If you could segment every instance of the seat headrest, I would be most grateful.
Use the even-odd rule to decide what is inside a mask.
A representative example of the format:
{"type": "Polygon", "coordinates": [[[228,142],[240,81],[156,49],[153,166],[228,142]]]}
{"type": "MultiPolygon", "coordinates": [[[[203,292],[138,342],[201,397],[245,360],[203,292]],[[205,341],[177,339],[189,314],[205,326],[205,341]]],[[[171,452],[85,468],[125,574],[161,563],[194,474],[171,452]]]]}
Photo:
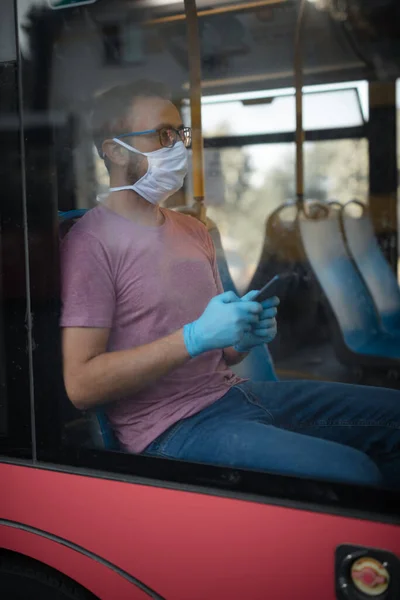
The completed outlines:
{"type": "Polygon", "coordinates": [[[371,297],[362,279],[348,254],[344,239],[342,234],[339,211],[333,209],[326,218],[310,219],[304,214],[300,215],[299,222],[299,227],[302,243],[309,262],[341,327],[344,336],[356,332],[363,336],[369,336],[372,332],[379,331],[379,323],[371,297]]]}
{"type": "Polygon", "coordinates": [[[345,205],[342,212],[342,222],[349,250],[371,294],[379,312],[381,319],[388,319],[388,325],[393,325],[393,317],[400,325],[400,288],[394,271],[386,259],[377,241],[372,222],[369,215],[368,207],[357,201],[353,200],[345,205]]]}
{"type": "Polygon", "coordinates": [[[75,209],[68,211],[58,211],[59,223],[59,239],[61,242],[79,218],[81,218],[90,209],[75,209]]]}

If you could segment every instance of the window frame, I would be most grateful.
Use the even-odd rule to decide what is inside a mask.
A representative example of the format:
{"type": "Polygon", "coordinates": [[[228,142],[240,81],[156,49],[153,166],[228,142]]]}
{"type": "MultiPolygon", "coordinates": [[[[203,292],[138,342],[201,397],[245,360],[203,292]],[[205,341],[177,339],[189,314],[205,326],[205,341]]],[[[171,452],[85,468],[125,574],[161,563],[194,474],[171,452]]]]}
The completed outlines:
{"type": "MultiPolygon", "coordinates": [[[[249,145],[266,144],[295,143],[295,132],[287,132],[283,133],[261,134],[248,135],[218,136],[208,137],[204,138],[204,148],[219,148],[240,147],[249,145]]],[[[358,139],[367,138],[367,126],[365,125],[335,129],[313,130],[303,132],[305,142],[331,141],[349,139],[358,139]]]]}
{"type": "MultiPolygon", "coordinates": [[[[365,117],[359,91],[357,87],[346,87],[342,89],[332,89],[318,90],[308,89],[305,95],[308,96],[345,92],[354,92],[356,103],[360,113],[361,124],[348,126],[304,129],[305,141],[321,141],[341,139],[355,139],[359,137],[367,137],[368,133],[367,129],[368,123],[365,117]]],[[[217,147],[221,144],[227,147],[233,147],[251,144],[295,142],[296,138],[296,132],[294,128],[293,131],[275,132],[270,133],[266,132],[251,134],[229,134],[222,136],[208,135],[204,134],[204,142],[208,144],[215,142],[217,147]]],[[[250,105],[252,104],[257,105],[261,100],[256,99],[252,100],[243,100],[250,105]]],[[[285,97],[294,97],[294,93],[280,94],[276,98],[285,97]]],[[[270,91],[266,90],[266,98],[274,98],[270,91]]],[[[239,99],[225,101],[228,103],[242,101],[239,99]]],[[[187,98],[184,102],[185,109],[189,108],[187,98]]],[[[222,100],[214,104],[225,104],[222,100]]],[[[213,105],[215,102],[209,102],[205,105],[213,105]]]]}
{"type": "MultiPolygon", "coordinates": [[[[31,347],[29,343],[30,330],[27,258],[27,239],[26,216],[24,197],[24,152],[18,89],[19,89],[18,69],[15,37],[10,34],[6,45],[0,48],[0,72],[1,78],[0,111],[4,125],[0,130],[0,141],[4,146],[0,168],[3,185],[3,192],[0,204],[0,357],[0,377],[0,392],[4,401],[0,411],[2,425],[0,433],[0,456],[31,460],[34,454],[32,418],[31,374],[30,367],[31,347]]],[[[15,17],[13,2],[8,2],[3,8],[5,16],[4,25],[10,27],[15,17]]]]}

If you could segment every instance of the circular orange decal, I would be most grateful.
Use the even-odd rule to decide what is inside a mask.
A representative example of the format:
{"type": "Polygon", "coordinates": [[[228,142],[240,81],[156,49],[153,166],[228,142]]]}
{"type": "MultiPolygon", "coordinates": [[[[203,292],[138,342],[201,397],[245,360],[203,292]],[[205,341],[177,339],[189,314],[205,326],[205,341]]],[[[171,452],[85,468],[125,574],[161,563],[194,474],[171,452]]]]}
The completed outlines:
{"type": "Polygon", "coordinates": [[[380,561],[370,557],[362,557],[354,562],[351,568],[351,578],[355,587],[366,595],[376,597],[386,592],[389,586],[390,578],[388,571],[380,561]]]}

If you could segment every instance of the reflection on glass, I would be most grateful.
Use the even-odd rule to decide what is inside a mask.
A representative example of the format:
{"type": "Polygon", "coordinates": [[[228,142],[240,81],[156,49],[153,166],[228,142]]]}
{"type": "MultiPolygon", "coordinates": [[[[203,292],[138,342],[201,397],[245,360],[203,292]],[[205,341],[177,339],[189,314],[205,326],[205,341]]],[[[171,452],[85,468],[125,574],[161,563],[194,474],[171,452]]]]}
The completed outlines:
{"type": "Polygon", "coordinates": [[[221,175],[224,187],[224,204],[212,204],[208,201],[208,215],[218,223],[232,276],[239,290],[244,291],[253,275],[257,265],[265,233],[265,221],[269,214],[292,195],[294,148],[294,144],[284,144],[280,145],[259,145],[224,149],[220,149],[221,175]],[[287,169],[282,169],[282,165],[287,165],[287,169]]]}
{"type": "MultiPolygon", "coordinates": [[[[218,223],[222,237],[233,279],[240,290],[245,290],[256,269],[265,235],[266,220],[273,211],[285,202],[295,197],[295,144],[259,144],[234,148],[206,149],[206,196],[209,216],[218,223]]],[[[368,202],[368,148],[366,140],[335,140],[337,141],[314,142],[305,144],[305,175],[306,197],[324,201],[334,199],[344,203],[354,198],[368,202]]],[[[188,188],[188,200],[192,196],[189,183],[188,188]]]]}
{"type": "Polygon", "coordinates": [[[354,140],[340,140],[305,143],[305,183],[306,197],[321,200],[335,200],[343,204],[353,199],[368,203],[368,177],[369,173],[368,162],[368,143],[366,139],[354,140]]]}
{"type": "MultiPolygon", "coordinates": [[[[218,226],[231,273],[240,293],[244,293],[260,264],[266,267],[259,280],[270,270],[292,270],[302,276],[299,287],[279,310],[279,342],[283,349],[285,340],[291,353],[274,354],[280,377],[306,379],[313,367],[329,365],[330,373],[316,372],[316,379],[347,380],[338,366],[332,342],[325,333],[327,320],[318,291],[311,286],[310,268],[303,255],[273,262],[268,255],[260,261],[268,218],[287,201],[295,198],[295,143],[265,143],[269,134],[293,133],[295,128],[295,102],[292,88],[292,42],[297,3],[287,3],[285,9],[248,10],[201,17],[199,24],[201,41],[202,87],[204,94],[212,93],[215,99],[205,98],[203,105],[204,134],[207,139],[205,155],[207,214],[218,226]],[[264,139],[245,138],[265,134],[264,139]]],[[[21,20],[25,28],[22,46],[24,62],[24,123],[37,118],[38,136],[28,135],[29,228],[40,233],[42,225],[49,228],[51,209],[66,210],[96,206],[96,195],[109,191],[109,177],[102,160],[94,149],[91,132],[91,111],[94,97],[109,88],[145,78],[168,83],[177,106],[183,101],[183,124],[190,126],[188,103],[188,48],[186,22],[167,3],[102,0],[87,8],[61,12],[47,10],[44,3],[19,0],[21,20]],[[48,202],[45,217],[43,202],[48,202]]],[[[365,138],[305,143],[305,196],[322,202],[333,199],[343,203],[353,198],[368,203],[368,148],[365,138]]],[[[330,129],[339,133],[349,127],[361,128],[351,134],[360,136],[365,114],[355,85],[341,89],[308,89],[304,99],[304,128],[309,131],[319,131],[318,140],[330,129]]],[[[320,52],[313,52],[310,60],[314,82],[335,77],[337,69],[343,79],[349,78],[348,67],[354,68],[354,59],[334,41],[324,45],[328,35],[323,27],[316,27],[309,37],[320,52]]],[[[192,180],[188,177],[184,189],[168,199],[167,205],[172,208],[193,201],[192,180]]],[[[190,287],[186,286],[178,296],[185,308],[191,304],[190,287]]],[[[283,227],[275,235],[276,248],[281,251],[285,231],[283,227]]],[[[313,248],[324,247],[325,238],[321,233],[313,248]]],[[[286,230],[294,231],[293,220],[288,219],[286,230]]],[[[158,303],[158,291],[147,296],[158,303]]],[[[121,117],[121,107],[116,106],[115,120],[121,117]]],[[[162,251],[154,260],[154,265],[164,258],[162,251]]],[[[273,140],[293,140],[291,134],[273,140]]],[[[158,127],[162,117],[148,126],[158,127]]],[[[81,278],[83,287],[91,278],[81,278]]],[[[365,77],[363,70],[353,77],[365,77]]]]}

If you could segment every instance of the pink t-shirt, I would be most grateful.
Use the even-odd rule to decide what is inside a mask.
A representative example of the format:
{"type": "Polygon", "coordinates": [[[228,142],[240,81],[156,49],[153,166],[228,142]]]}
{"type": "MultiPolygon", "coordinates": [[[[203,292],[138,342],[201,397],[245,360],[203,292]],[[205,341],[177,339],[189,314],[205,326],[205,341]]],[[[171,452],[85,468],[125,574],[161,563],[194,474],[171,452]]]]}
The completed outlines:
{"type": "MultiPolygon", "coordinates": [[[[80,219],[63,240],[61,248],[62,272],[62,327],[94,327],[111,329],[108,351],[128,349],[152,342],[181,328],[201,315],[211,298],[223,291],[217,268],[213,243],[205,227],[194,218],[166,209],[161,209],[166,221],[159,227],[140,226],[100,204],[80,219]]],[[[108,405],[107,413],[121,445],[128,451],[141,452],[156,438],[180,419],[193,415],[222,397],[238,379],[228,367],[220,350],[205,353],[189,361],[140,392],[108,405]]]]}

